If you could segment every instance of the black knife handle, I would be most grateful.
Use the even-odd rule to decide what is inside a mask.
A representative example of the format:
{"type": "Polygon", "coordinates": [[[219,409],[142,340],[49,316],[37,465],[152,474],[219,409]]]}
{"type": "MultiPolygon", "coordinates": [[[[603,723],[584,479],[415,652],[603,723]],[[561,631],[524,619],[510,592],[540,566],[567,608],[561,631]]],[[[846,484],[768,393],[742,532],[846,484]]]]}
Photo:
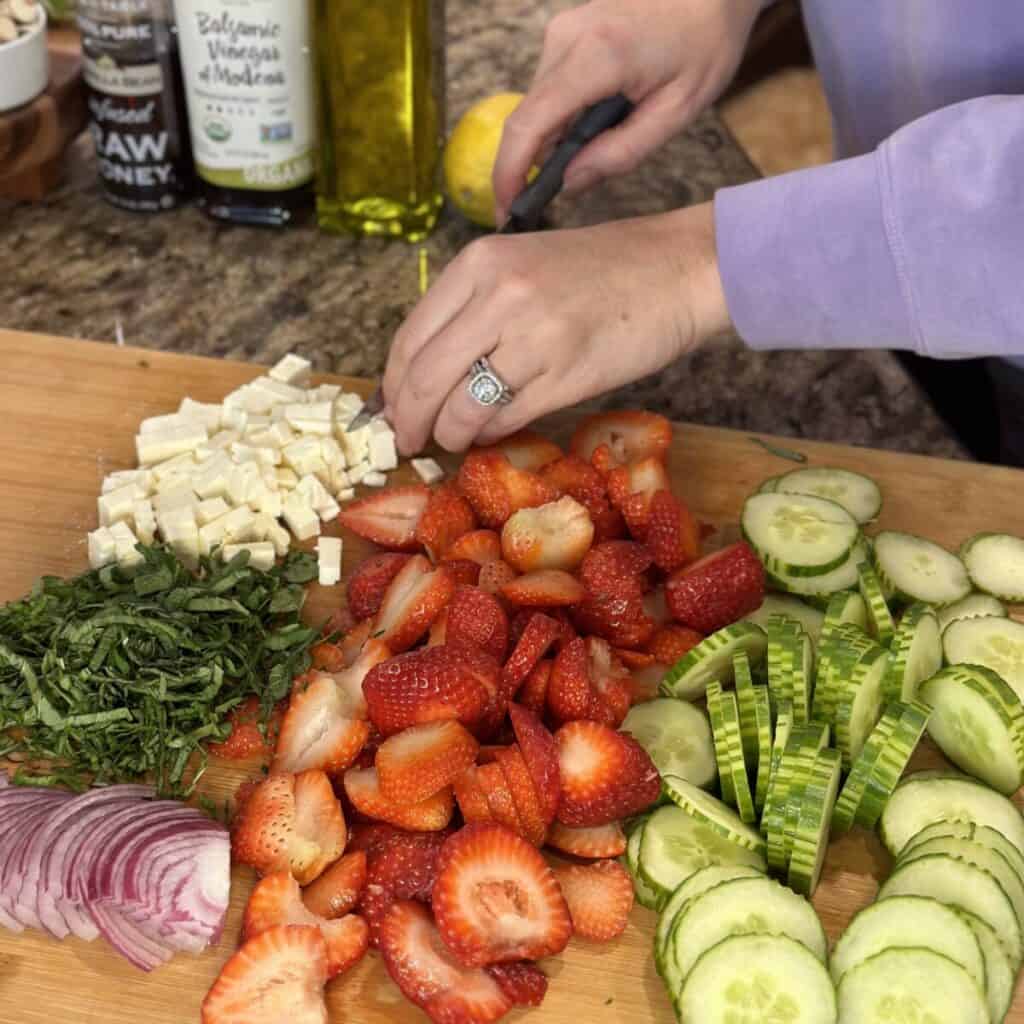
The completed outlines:
{"type": "Polygon", "coordinates": [[[500,231],[507,233],[534,230],[538,225],[542,212],[563,187],[565,169],[580,150],[600,134],[622,122],[633,109],[633,105],[624,95],[618,94],[595,103],[585,110],[573,124],[565,137],[559,142],[534,179],[516,198],[511,205],[508,221],[500,231]]]}

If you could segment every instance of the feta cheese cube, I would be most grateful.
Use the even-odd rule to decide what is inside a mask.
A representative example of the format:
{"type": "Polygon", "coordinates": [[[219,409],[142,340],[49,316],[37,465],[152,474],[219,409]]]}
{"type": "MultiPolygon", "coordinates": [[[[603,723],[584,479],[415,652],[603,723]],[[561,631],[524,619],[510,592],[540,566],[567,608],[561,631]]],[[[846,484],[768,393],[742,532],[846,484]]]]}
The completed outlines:
{"type": "Polygon", "coordinates": [[[387,471],[397,469],[398,463],[394,432],[382,421],[372,421],[370,425],[371,432],[369,440],[368,460],[375,471],[387,471]],[[375,429],[379,423],[384,429],[375,429]]]}
{"type": "Polygon", "coordinates": [[[273,543],[277,556],[284,556],[290,548],[291,538],[289,533],[273,518],[268,515],[261,514],[259,518],[259,532],[263,535],[264,539],[273,543]]]}
{"type": "Polygon", "coordinates": [[[310,389],[306,393],[306,400],[311,403],[324,402],[333,403],[341,391],[340,386],[333,384],[326,383],[310,389]]]}
{"type": "Polygon", "coordinates": [[[225,497],[228,493],[228,480],[233,468],[229,458],[223,451],[219,452],[202,464],[200,473],[192,478],[192,486],[196,494],[203,500],[220,497],[225,497]]]}
{"type": "Polygon", "coordinates": [[[320,440],[306,437],[292,442],[283,449],[282,454],[284,462],[293,469],[299,477],[314,473],[319,469],[326,469],[321,453],[320,440]]]}
{"type": "Polygon", "coordinates": [[[256,514],[246,505],[233,510],[220,520],[214,520],[215,524],[223,520],[223,539],[231,543],[242,543],[255,538],[256,514]]]}
{"type": "Polygon", "coordinates": [[[333,420],[332,407],[329,401],[309,404],[290,404],[285,407],[285,417],[290,427],[301,433],[327,437],[331,433],[333,420]]]}
{"type": "Polygon", "coordinates": [[[213,549],[224,542],[227,514],[211,521],[198,529],[198,542],[199,552],[204,555],[209,555],[213,549]]]}
{"type": "Polygon", "coordinates": [[[254,463],[246,463],[232,467],[227,474],[227,489],[226,500],[236,506],[245,504],[249,499],[251,494],[258,494],[257,487],[262,487],[261,475],[259,466],[254,463]]]}
{"type": "Polygon", "coordinates": [[[235,406],[229,407],[225,401],[225,405],[222,411],[222,427],[226,430],[237,432],[240,436],[247,429],[248,423],[248,413],[244,408],[235,406]]]}
{"type": "Polygon", "coordinates": [[[276,491],[272,491],[268,489],[263,492],[255,506],[260,513],[273,518],[278,518],[282,515],[283,503],[282,495],[276,491]]]}
{"type": "Polygon", "coordinates": [[[347,464],[344,453],[336,439],[332,437],[325,437],[320,441],[321,457],[329,470],[333,470],[337,468],[344,469],[347,464]]]}
{"type": "Polygon", "coordinates": [[[312,365],[309,359],[290,353],[281,358],[270,370],[268,375],[271,379],[291,385],[300,386],[306,385],[310,377],[312,365]]]}
{"type": "Polygon", "coordinates": [[[338,537],[321,536],[317,543],[319,583],[324,586],[334,586],[340,582],[341,576],[342,540],[338,537]]]}
{"type": "Polygon", "coordinates": [[[164,461],[182,453],[191,451],[208,439],[208,432],[202,424],[192,423],[186,426],[168,428],[153,433],[137,435],[135,440],[138,460],[144,467],[164,461]]]}
{"type": "Polygon", "coordinates": [[[172,481],[155,495],[151,499],[154,508],[158,511],[182,506],[193,507],[196,503],[196,497],[190,481],[186,479],[172,481]]]}
{"type": "Polygon", "coordinates": [[[222,497],[218,496],[201,501],[195,506],[195,517],[198,524],[204,526],[223,516],[227,515],[230,509],[222,497]]]}
{"type": "Polygon", "coordinates": [[[151,469],[152,477],[156,482],[158,490],[161,481],[176,475],[190,474],[196,472],[197,462],[192,452],[185,452],[172,458],[156,464],[151,469]]]}
{"type": "Polygon", "coordinates": [[[143,562],[143,557],[136,549],[138,539],[135,534],[125,522],[119,521],[109,529],[115,543],[117,564],[124,568],[132,568],[143,562]]]}
{"type": "Polygon", "coordinates": [[[362,461],[349,467],[347,471],[350,483],[353,485],[357,485],[362,482],[364,478],[372,469],[368,461],[362,461]]]}
{"type": "Polygon", "coordinates": [[[307,393],[303,388],[294,386],[267,376],[263,376],[253,381],[250,387],[270,399],[271,406],[304,401],[307,393]]]}
{"type": "Polygon", "coordinates": [[[348,465],[352,466],[368,459],[371,433],[370,425],[368,424],[356,430],[350,430],[343,433],[340,439],[341,446],[345,454],[348,465]]]}
{"type": "Polygon", "coordinates": [[[361,482],[364,486],[381,487],[387,483],[387,478],[385,474],[376,470],[372,470],[364,474],[361,482]]]}
{"type": "Polygon", "coordinates": [[[101,526],[87,535],[89,565],[93,569],[99,569],[117,560],[117,553],[116,540],[109,528],[101,526]]]}
{"type": "Polygon", "coordinates": [[[176,522],[171,524],[163,531],[165,540],[181,561],[190,568],[196,566],[200,552],[200,548],[198,528],[194,520],[190,522],[176,522]]]}
{"type": "Polygon", "coordinates": [[[185,528],[196,523],[194,509],[191,505],[179,505],[164,509],[157,509],[155,515],[156,521],[162,536],[165,541],[180,528],[185,528]]]}
{"type": "Polygon", "coordinates": [[[413,458],[410,460],[413,468],[424,484],[431,485],[440,482],[445,476],[444,472],[440,465],[433,458],[425,457],[420,458],[413,458]]]}
{"type": "Polygon", "coordinates": [[[177,413],[171,413],[145,418],[140,422],[138,432],[142,434],[158,433],[167,429],[189,425],[192,420],[177,413]]]}
{"type": "Polygon", "coordinates": [[[348,489],[351,485],[347,470],[339,468],[331,471],[330,478],[327,485],[328,491],[336,496],[341,491],[348,489]]]}
{"type": "Polygon", "coordinates": [[[117,522],[127,520],[131,518],[133,504],[138,499],[146,496],[137,484],[133,483],[103,494],[97,499],[99,526],[110,526],[117,522]]]}
{"type": "Polygon", "coordinates": [[[296,538],[300,540],[305,540],[320,534],[320,519],[316,513],[302,495],[297,490],[292,492],[284,502],[282,512],[284,520],[296,538]]]}
{"type": "Polygon", "coordinates": [[[255,448],[248,444],[241,442],[234,442],[230,447],[230,455],[233,462],[237,464],[248,462],[259,462],[259,457],[255,448]]]}
{"type": "Polygon", "coordinates": [[[274,545],[269,542],[254,542],[245,544],[228,544],[223,547],[221,554],[225,562],[230,561],[241,552],[245,551],[249,553],[248,566],[266,572],[274,567],[276,556],[274,545]]]}
{"type": "Polygon", "coordinates": [[[319,514],[322,508],[332,501],[331,496],[318,478],[312,475],[307,475],[300,480],[296,488],[296,492],[305,499],[308,504],[319,514]]]}
{"type": "Polygon", "coordinates": [[[148,499],[138,499],[133,503],[132,518],[135,532],[141,542],[148,545],[153,543],[156,531],[157,525],[152,504],[148,499]]]}
{"type": "Polygon", "coordinates": [[[347,502],[353,500],[355,496],[355,490],[352,486],[338,491],[335,498],[340,502],[347,502]]]}
{"type": "Polygon", "coordinates": [[[203,423],[207,430],[212,433],[220,429],[221,425],[222,409],[221,405],[216,403],[207,403],[194,400],[189,397],[184,397],[180,403],[178,413],[181,417],[203,423]]]}
{"type": "Polygon", "coordinates": [[[335,399],[334,408],[335,422],[337,426],[341,427],[343,433],[346,426],[359,414],[364,404],[363,399],[357,394],[349,392],[344,392],[335,399]]]}
{"type": "Polygon", "coordinates": [[[299,478],[293,469],[286,467],[278,467],[275,471],[275,475],[278,485],[281,490],[291,490],[298,484],[299,478]]]}
{"type": "Polygon", "coordinates": [[[101,493],[105,494],[134,483],[144,495],[148,495],[152,484],[152,475],[149,470],[136,469],[134,470],[121,470],[112,472],[105,477],[101,485],[101,493]]]}

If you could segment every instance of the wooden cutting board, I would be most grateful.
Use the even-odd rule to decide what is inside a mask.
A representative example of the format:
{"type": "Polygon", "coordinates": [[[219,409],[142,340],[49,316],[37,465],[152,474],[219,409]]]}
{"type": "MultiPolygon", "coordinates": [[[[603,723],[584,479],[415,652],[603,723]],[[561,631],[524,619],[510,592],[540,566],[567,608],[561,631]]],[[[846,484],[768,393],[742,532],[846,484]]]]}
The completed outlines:
{"type": "MultiPolygon", "coordinates": [[[[259,366],[0,331],[0,602],[22,596],[41,573],[70,575],[86,569],[85,531],[96,527],[96,497],[105,473],[133,466],[135,427],[143,417],[174,411],[184,395],[211,402],[263,371],[259,366]]],[[[98,942],[54,941],[36,933],[0,933],[0,1024],[180,1024],[197,1020],[200,1001],[237,941],[241,912],[253,882],[248,869],[234,870],[231,914],[221,943],[198,958],[186,955],[146,976],[98,942]]],[[[1024,473],[1007,469],[809,442],[778,441],[804,451],[813,463],[836,465],[868,473],[880,483],[886,500],[880,526],[915,530],[951,547],[982,528],[1024,534],[1024,473]]],[[[552,983],[542,1010],[531,1012],[530,1020],[595,1024],[630,1021],[670,1024],[674,1018],[649,954],[655,915],[637,907],[624,937],[601,947],[573,941],[565,954],[544,963],[552,983]]],[[[722,525],[735,522],[744,497],[765,477],[793,467],[738,432],[678,424],[670,464],[674,484],[702,519],[722,525]]],[[[859,830],[832,844],[814,903],[833,941],[855,911],[872,898],[890,863],[875,837],[859,830]]],[[[402,999],[374,954],[327,990],[332,1020],[349,1024],[413,1024],[426,1018],[402,999]]],[[[221,763],[211,767],[205,792],[216,800],[229,797],[247,769],[221,763]]],[[[314,619],[323,617],[339,600],[336,592],[313,586],[308,608],[314,619]]],[[[368,546],[346,536],[345,561],[348,570],[365,555],[368,546]]],[[[934,749],[922,748],[914,765],[921,768],[942,761],[934,749]]],[[[1007,1020],[1012,1024],[1024,1024],[1024,996],[1019,995],[1007,1020]]],[[[564,439],[571,416],[553,420],[552,435],[564,439]]],[[[337,382],[366,393],[369,383],[338,378],[337,382]]],[[[413,479],[407,466],[392,479],[413,479]]]]}

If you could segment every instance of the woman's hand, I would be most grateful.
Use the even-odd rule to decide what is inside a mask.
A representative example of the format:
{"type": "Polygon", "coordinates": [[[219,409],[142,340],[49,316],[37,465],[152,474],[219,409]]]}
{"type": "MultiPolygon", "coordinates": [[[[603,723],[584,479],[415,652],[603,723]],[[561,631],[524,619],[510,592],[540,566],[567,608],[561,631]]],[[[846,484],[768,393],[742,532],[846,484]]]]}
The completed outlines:
{"type": "Polygon", "coordinates": [[[566,191],[579,191],[606,177],[632,170],[643,158],[691,121],[716,99],[734,75],[763,0],[592,0],[553,17],[547,28],[542,54],[529,92],[507,121],[493,174],[499,224],[503,221],[509,205],[525,184],[527,173],[586,106],[621,91],[637,107],[624,123],[593,141],[569,166],[566,176],[566,191]]]}
{"type": "Polygon", "coordinates": [[[396,333],[383,383],[389,416],[402,453],[417,453],[432,436],[451,452],[498,439],[544,415],[659,370],[729,324],[715,253],[712,205],[708,203],[678,211],[572,231],[487,236],[471,243],[455,258],[396,333]],[[482,406],[469,395],[465,380],[474,361],[484,355],[515,395],[508,405],[482,406]]]}

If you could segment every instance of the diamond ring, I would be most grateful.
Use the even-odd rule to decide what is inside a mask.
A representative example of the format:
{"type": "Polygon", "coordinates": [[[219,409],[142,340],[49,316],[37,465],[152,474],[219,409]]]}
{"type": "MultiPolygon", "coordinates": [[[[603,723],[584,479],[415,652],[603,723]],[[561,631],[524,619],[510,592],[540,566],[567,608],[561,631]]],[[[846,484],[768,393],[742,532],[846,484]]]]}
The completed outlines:
{"type": "Polygon", "coordinates": [[[481,357],[472,364],[467,385],[468,392],[475,402],[484,406],[491,406],[497,404],[508,404],[512,399],[514,393],[493,369],[486,357],[481,357]]]}

